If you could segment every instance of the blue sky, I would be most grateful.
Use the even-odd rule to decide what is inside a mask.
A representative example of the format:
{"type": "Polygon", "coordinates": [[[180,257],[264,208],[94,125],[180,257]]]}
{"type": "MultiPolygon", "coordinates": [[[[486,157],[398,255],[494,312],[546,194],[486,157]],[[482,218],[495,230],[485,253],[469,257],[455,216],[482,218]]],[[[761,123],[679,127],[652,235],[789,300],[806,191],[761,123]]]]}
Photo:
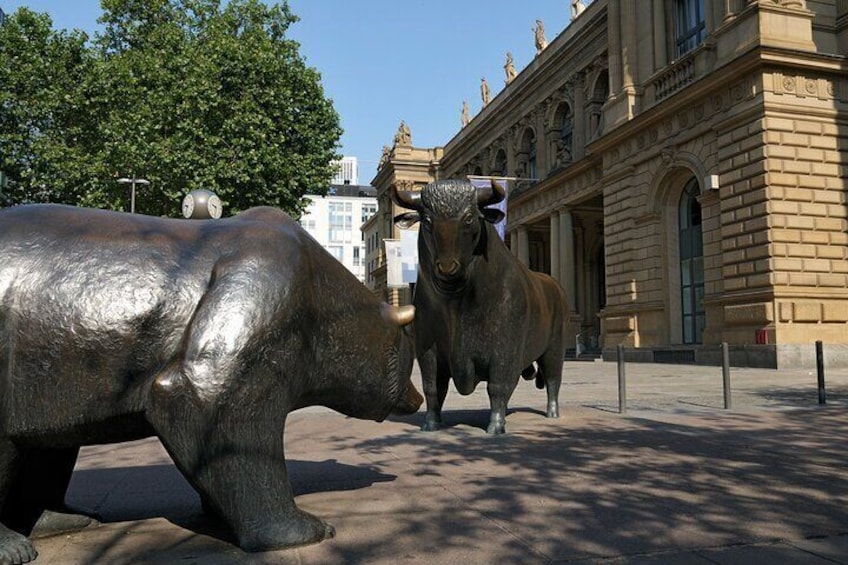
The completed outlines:
{"type": "MultiPolygon", "coordinates": [[[[383,144],[389,145],[402,118],[411,128],[413,146],[428,147],[446,144],[459,130],[462,101],[467,99],[473,116],[481,107],[479,89],[481,77],[486,77],[494,97],[503,87],[505,52],[512,51],[519,72],[531,61],[535,53],[533,30],[536,18],[543,20],[549,42],[569,24],[570,1],[562,0],[288,0],[292,11],[302,19],[290,29],[290,37],[301,43],[301,53],[309,65],[320,71],[326,95],[332,99],[344,129],[341,153],[359,158],[361,185],[373,180],[383,144]]],[[[76,28],[94,33],[101,10],[99,0],[0,0],[0,6],[7,14],[22,6],[52,15],[55,28],[76,28]]]]}

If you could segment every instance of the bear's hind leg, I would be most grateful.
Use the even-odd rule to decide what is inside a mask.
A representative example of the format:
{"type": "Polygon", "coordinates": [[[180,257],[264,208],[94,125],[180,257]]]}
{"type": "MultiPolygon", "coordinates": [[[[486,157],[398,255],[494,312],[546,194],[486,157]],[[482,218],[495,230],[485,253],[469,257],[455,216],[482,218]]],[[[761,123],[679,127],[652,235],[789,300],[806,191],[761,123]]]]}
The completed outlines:
{"type": "Polygon", "coordinates": [[[17,508],[16,514],[21,522],[15,522],[12,526],[23,531],[31,531],[32,537],[42,537],[81,530],[92,523],[91,512],[68,507],[64,500],[77,458],[79,447],[53,449],[29,448],[21,451],[21,463],[17,481],[10,494],[10,507],[17,508]]]}
{"type": "Polygon", "coordinates": [[[18,476],[20,464],[20,454],[18,448],[6,438],[0,438],[0,514],[4,523],[0,523],[0,563],[18,565],[36,559],[37,553],[31,541],[21,534],[12,530],[5,525],[8,516],[12,515],[14,509],[10,508],[8,504],[9,494],[18,476]]]}

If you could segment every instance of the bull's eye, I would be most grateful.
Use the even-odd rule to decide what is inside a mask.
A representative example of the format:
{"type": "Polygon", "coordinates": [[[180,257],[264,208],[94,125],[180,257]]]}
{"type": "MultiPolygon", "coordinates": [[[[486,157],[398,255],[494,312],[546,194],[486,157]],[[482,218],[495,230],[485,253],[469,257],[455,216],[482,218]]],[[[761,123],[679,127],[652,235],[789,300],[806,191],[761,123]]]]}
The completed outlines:
{"type": "Polygon", "coordinates": [[[474,222],[474,216],[471,214],[466,214],[463,221],[464,221],[465,225],[472,225],[474,222]]]}
{"type": "Polygon", "coordinates": [[[432,226],[432,219],[428,216],[423,216],[422,219],[422,224],[425,228],[430,229],[432,226]]]}

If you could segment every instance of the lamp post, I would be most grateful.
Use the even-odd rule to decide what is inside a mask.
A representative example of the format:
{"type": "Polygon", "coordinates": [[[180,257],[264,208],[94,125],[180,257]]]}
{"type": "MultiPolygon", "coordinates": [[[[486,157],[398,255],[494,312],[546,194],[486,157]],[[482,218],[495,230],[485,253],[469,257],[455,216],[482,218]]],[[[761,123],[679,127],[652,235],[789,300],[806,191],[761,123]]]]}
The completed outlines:
{"type": "Polygon", "coordinates": [[[150,181],[149,180],[132,176],[132,178],[120,178],[116,181],[119,183],[126,184],[128,183],[131,184],[131,213],[135,213],[135,196],[136,184],[143,185],[149,185],[150,181]]]}

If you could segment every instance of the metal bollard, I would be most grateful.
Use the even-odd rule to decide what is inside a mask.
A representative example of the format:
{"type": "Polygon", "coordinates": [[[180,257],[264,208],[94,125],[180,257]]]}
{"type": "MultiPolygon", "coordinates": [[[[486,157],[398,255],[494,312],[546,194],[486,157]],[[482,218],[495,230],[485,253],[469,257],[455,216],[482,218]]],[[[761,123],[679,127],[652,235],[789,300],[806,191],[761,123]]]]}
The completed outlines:
{"type": "Polygon", "coordinates": [[[723,380],[724,402],[724,409],[730,410],[732,405],[731,398],[730,375],[730,370],[729,347],[727,342],[722,342],[721,346],[722,356],[722,370],[723,380]]]}
{"type": "Polygon", "coordinates": [[[625,372],[624,349],[624,345],[620,344],[617,347],[618,384],[619,404],[619,413],[623,414],[627,412],[626,401],[626,385],[625,372]]]}
{"type": "Polygon", "coordinates": [[[826,404],[826,396],[825,381],[824,366],[823,345],[823,341],[815,341],[816,353],[816,364],[817,370],[818,392],[818,404],[822,405],[826,404]]]}

